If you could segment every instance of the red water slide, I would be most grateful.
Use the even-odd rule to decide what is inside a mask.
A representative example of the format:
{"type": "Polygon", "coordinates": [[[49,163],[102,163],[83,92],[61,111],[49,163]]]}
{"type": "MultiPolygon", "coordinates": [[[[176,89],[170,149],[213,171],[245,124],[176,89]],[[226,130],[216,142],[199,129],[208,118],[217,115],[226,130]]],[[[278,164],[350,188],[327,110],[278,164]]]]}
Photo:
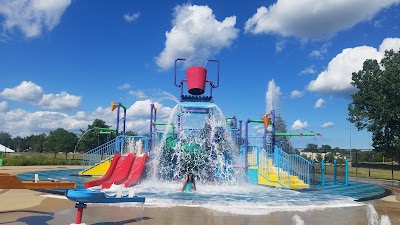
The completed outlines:
{"type": "Polygon", "coordinates": [[[147,154],[145,153],[141,155],[136,157],[134,161],[133,165],[128,177],[125,182],[124,185],[124,187],[129,187],[133,185],[137,184],[142,174],[145,164],[147,158],[147,154]]]}
{"type": "Polygon", "coordinates": [[[114,156],[109,168],[104,176],[99,179],[90,181],[84,183],[84,188],[88,188],[100,185],[104,182],[105,182],[110,179],[116,167],[121,156],[121,155],[118,151],[114,156]]]}
{"type": "Polygon", "coordinates": [[[118,185],[123,183],[126,179],[127,181],[128,175],[129,175],[135,158],[135,154],[134,153],[130,153],[125,157],[121,157],[119,161],[121,161],[116,167],[110,179],[105,182],[102,183],[102,188],[109,188],[114,184],[118,185]]]}

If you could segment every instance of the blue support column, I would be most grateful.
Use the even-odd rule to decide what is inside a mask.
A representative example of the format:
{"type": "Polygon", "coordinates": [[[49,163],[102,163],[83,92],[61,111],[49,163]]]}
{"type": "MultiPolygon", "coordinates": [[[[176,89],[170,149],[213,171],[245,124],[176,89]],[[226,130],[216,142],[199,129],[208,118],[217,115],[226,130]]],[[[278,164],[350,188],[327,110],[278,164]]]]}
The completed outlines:
{"type": "Polygon", "coordinates": [[[336,184],[337,170],[337,163],[335,159],[334,161],[334,184],[336,184]]]}
{"type": "Polygon", "coordinates": [[[348,160],[346,160],[345,163],[345,185],[348,186],[348,160]]]}
{"type": "Polygon", "coordinates": [[[321,162],[321,182],[322,186],[325,186],[325,164],[323,159],[321,162]]]}

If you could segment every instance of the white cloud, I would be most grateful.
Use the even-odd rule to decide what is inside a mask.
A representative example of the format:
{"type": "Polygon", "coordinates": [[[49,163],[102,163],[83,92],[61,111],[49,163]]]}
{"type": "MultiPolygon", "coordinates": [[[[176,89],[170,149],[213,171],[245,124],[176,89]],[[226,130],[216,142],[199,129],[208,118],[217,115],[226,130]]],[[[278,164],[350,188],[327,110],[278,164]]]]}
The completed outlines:
{"type": "Polygon", "coordinates": [[[245,22],[245,31],[255,34],[269,33],[273,33],[285,36],[293,36],[305,39],[317,39],[329,37],[340,31],[350,28],[363,21],[371,20],[379,11],[392,5],[400,2],[400,0],[369,0],[367,5],[364,0],[349,0],[345,1],[329,0],[322,1],[318,0],[299,0],[295,1],[289,0],[279,0],[268,7],[263,6],[257,9],[257,12],[249,19],[245,22]]]}
{"type": "Polygon", "coordinates": [[[278,53],[282,52],[285,46],[285,42],[283,41],[279,41],[275,43],[276,54],[277,53],[278,53]]]}
{"type": "Polygon", "coordinates": [[[323,57],[322,53],[321,52],[317,50],[313,50],[309,55],[311,57],[322,59],[323,57]]]}
{"type": "Polygon", "coordinates": [[[45,29],[51,30],[59,24],[61,17],[66,9],[71,4],[71,0],[2,0],[0,3],[0,13],[4,18],[2,26],[5,31],[12,33],[14,29],[17,29],[23,33],[27,38],[33,38],[41,35],[42,31],[45,29]]]}
{"type": "Polygon", "coordinates": [[[140,90],[134,91],[130,90],[132,91],[129,91],[129,94],[134,96],[139,99],[143,99],[148,98],[144,91],[140,90]]]}
{"type": "Polygon", "coordinates": [[[291,128],[291,130],[301,130],[306,129],[308,128],[308,124],[307,121],[302,122],[301,120],[296,120],[293,124],[291,128]]]}
{"type": "Polygon", "coordinates": [[[300,98],[304,96],[304,92],[296,90],[293,90],[290,95],[290,98],[293,99],[300,98]]]}
{"type": "Polygon", "coordinates": [[[322,123],[321,128],[329,128],[334,126],[334,123],[332,122],[327,122],[323,124],[322,123]]]}
{"type": "Polygon", "coordinates": [[[189,64],[196,64],[203,65],[206,60],[220,52],[224,48],[230,47],[233,41],[237,38],[239,30],[234,27],[236,23],[236,16],[227,17],[221,22],[216,20],[212,10],[207,6],[185,5],[175,7],[174,13],[173,26],[171,30],[165,34],[166,36],[165,48],[156,58],[157,65],[162,69],[168,69],[173,67],[175,59],[180,58],[186,58],[189,64]]]}
{"type": "Polygon", "coordinates": [[[320,108],[324,106],[325,104],[325,103],[324,99],[320,98],[316,101],[316,102],[314,106],[314,108],[320,108]]]}
{"type": "Polygon", "coordinates": [[[387,38],[383,40],[383,41],[379,47],[379,52],[383,53],[387,50],[395,49],[393,50],[396,51],[400,51],[400,38],[387,38]]]}
{"type": "Polygon", "coordinates": [[[74,109],[78,108],[80,106],[82,97],[81,96],[77,96],[71,95],[66,92],[62,92],[59,94],[45,94],[42,99],[39,103],[40,108],[50,110],[57,110],[74,109]]]}
{"type": "Polygon", "coordinates": [[[0,103],[0,112],[6,111],[8,108],[8,102],[4,101],[3,101],[1,102],[0,103]]]}
{"type": "Polygon", "coordinates": [[[11,100],[28,103],[37,106],[42,109],[53,110],[64,110],[75,109],[79,107],[81,102],[81,96],[77,96],[71,95],[66,92],[62,92],[59,94],[44,94],[42,87],[30,81],[24,81],[19,85],[12,88],[6,88],[0,93],[0,97],[11,100]]]}
{"type": "Polygon", "coordinates": [[[326,70],[320,73],[317,78],[309,83],[307,89],[312,92],[323,93],[341,94],[347,96],[355,92],[357,89],[350,84],[352,75],[352,73],[362,70],[363,64],[366,59],[373,59],[380,61],[384,56],[384,50],[393,48],[398,50],[400,47],[400,38],[386,38],[381,45],[379,51],[375,48],[367,46],[361,46],[353,48],[349,48],[345,49],[330,61],[326,70]]]}
{"type": "Polygon", "coordinates": [[[117,87],[118,90],[122,90],[131,88],[131,85],[128,83],[124,83],[124,84],[117,87]]]}
{"type": "Polygon", "coordinates": [[[317,50],[313,50],[309,55],[311,57],[322,59],[324,58],[324,56],[328,51],[328,47],[330,47],[332,45],[331,42],[327,42],[329,43],[324,43],[321,47],[321,48],[317,50]]]}
{"type": "Polygon", "coordinates": [[[123,17],[126,22],[130,23],[136,21],[140,16],[140,12],[135,12],[137,13],[132,13],[131,15],[128,13],[124,14],[123,17]]]}
{"type": "MultiPolygon", "coordinates": [[[[84,130],[96,119],[101,119],[105,121],[108,126],[116,127],[116,111],[111,111],[111,107],[101,107],[101,106],[90,112],[80,111],[73,115],[52,111],[43,111],[29,112],[22,109],[18,109],[7,111],[0,111],[0,130],[9,133],[13,136],[19,136],[24,137],[31,134],[47,133],[60,127],[72,132],[79,133],[80,129],[84,130]]],[[[144,134],[149,132],[149,120],[150,104],[153,103],[149,100],[136,102],[127,108],[127,114],[126,129],[127,131],[131,130],[144,134]]],[[[153,102],[157,108],[157,119],[160,121],[167,121],[172,109],[157,102],[153,102]]]]}
{"type": "Polygon", "coordinates": [[[314,70],[314,65],[311,66],[304,69],[300,72],[301,75],[306,74],[313,74],[317,72],[314,70]]]}
{"type": "Polygon", "coordinates": [[[30,81],[23,81],[21,84],[13,88],[6,88],[1,92],[0,93],[0,97],[21,102],[38,103],[42,99],[43,95],[43,88],[34,83],[30,81]]]}

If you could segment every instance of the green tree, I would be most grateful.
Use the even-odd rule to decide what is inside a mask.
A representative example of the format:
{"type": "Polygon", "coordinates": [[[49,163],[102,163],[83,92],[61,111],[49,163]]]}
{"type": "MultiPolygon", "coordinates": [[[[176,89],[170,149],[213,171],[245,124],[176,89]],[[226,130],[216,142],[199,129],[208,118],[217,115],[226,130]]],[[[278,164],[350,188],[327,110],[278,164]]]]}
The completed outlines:
{"type": "Polygon", "coordinates": [[[0,144],[1,144],[7,147],[11,147],[12,143],[12,136],[7,132],[0,131],[0,144]]]}
{"type": "Polygon", "coordinates": [[[332,152],[329,152],[325,154],[325,161],[328,162],[332,163],[334,160],[334,156],[332,152]]]}
{"type": "Polygon", "coordinates": [[[69,151],[70,152],[74,151],[74,147],[77,142],[77,135],[74,133],[67,131],[62,128],[59,128],[55,130],[50,132],[50,133],[47,137],[44,142],[44,149],[48,151],[56,153],[55,154],[55,159],[58,152],[64,152],[67,159],[67,155],[69,151]]]}
{"type": "Polygon", "coordinates": [[[127,136],[138,136],[138,133],[133,131],[126,131],[125,134],[127,136]]]}
{"type": "Polygon", "coordinates": [[[310,160],[311,160],[309,157],[308,158],[306,154],[301,154],[300,156],[305,159],[310,160]]]}
{"type": "Polygon", "coordinates": [[[319,153],[316,155],[316,160],[319,162],[321,162],[323,159],[322,155],[319,153]]]}
{"type": "Polygon", "coordinates": [[[75,142],[74,145],[78,144],[77,149],[77,150],[81,150],[85,152],[92,149],[97,147],[115,138],[116,137],[115,133],[107,134],[101,134],[95,130],[94,129],[95,127],[106,128],[110,128],[110,126],[106,125],[105,121],[104,121],[100,119],[95,119],[91,125],[88,125],[88,127],[85,131],[81,130],[80,140],[79,143],[75,142]]]}
{"type": "Polygon", "coordinates": [[[308,143],[303,151],[306,152],[317,152],[318,150],[318,145],[310,143],[308,143]]]}
{"type": "Polygon", "coordinates": [[[329,145],[323,145],[319,148],[319,152],[323,153],[332,152],[332,147],[329,145]]]}
{"type": "Polygon", "coordinates": [[[21,152],[27,149],[29,146],[26,141],[26,139],[19,136],[15,137],[12,141],[12,146],[16,151],[21,152]]]}
{"type": "Polygon", "coordinates": [[[26,142],[29,147],[28,147],[30,151],[37,152],[43,152],[44,148],[43,145],[46,138],[46,134],[41,134],[37,135],[33,134],[25,138],[26,140],[26,142]]]}
{"type": "Polygon", "coordinates": [[[372,138],[373,142],[373,147],[378,151],[384,152],[385,156],[393,159],[398,162],[400,161],[400,75],[400,52],[395,52],[392,50],[385,52],[385,56],[379,64],[376,60],[366,60],[361,71],[352,73],[352,80],[351,84],[359,90],[351,96],[353,101],[348,105],[349,116],[348,120],[356,126],[360,130],[366,129],[373,134],[372,138]]]}
{"type": "MultiPolygon", "coordinates": [[[[284,151],[290,154],[292,154],[296,153],[290,141],[288,136],[276,136],[277,144],[281,144],[284,151]]],[[[277,116],[275,120],[275,128],[276,132],[281,132],[285,133],[287,132],[287,128],[281,116],[277,116]]]]}

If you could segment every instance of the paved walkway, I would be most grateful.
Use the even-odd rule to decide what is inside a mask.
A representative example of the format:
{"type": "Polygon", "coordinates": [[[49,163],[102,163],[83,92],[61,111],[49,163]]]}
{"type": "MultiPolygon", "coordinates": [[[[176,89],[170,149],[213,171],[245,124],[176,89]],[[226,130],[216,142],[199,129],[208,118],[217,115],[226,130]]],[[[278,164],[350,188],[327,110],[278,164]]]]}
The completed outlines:
{"type": "MultiPolygon", "coordinates": [[[[340,224],[368,224],[365,207],[345,208],[332,209],[322,211],[318,210],[306,212],[284,212],[257,216],[224,214],[211,212],[204,209],[187,207],[161,208],[146,208],[144,214],[132,214],[132,208],[122,208],[114,206],[91,206],[85,210],[84,221],[88,224],[147,224],[151,225],[168,224],[229,224],[233,225],[244,224],[291,224],[293,215],[299,215],[304,220],[306,225],[326,224],[330,221],[334,220],[340,224]]],[[[0,224],[13,224],[17,225],[36,224],[50,225],[53,224],[69,224],[74,221],[76,209],[74,207],[75,203],[66,199],[61,195],[57,198],[51,197],[41,192],[26,190],[0,190],[0,224]]],[[[377,200],[365,202],[368,204],[372,204],[380,215],[388,215],[392,224],[400,224],[400,188],[399,183],[391,183],[390,181],[362,180],[356,180],[371,183],[392,191],[391,195],[377,200]]],[[[29,172],[34,173],[38,171],[61,170],[66,170],[79,169],[79,166],[38,166],[16,167],[5,166],[0,168],[1,173],[19,174],[29,172]]]]}

